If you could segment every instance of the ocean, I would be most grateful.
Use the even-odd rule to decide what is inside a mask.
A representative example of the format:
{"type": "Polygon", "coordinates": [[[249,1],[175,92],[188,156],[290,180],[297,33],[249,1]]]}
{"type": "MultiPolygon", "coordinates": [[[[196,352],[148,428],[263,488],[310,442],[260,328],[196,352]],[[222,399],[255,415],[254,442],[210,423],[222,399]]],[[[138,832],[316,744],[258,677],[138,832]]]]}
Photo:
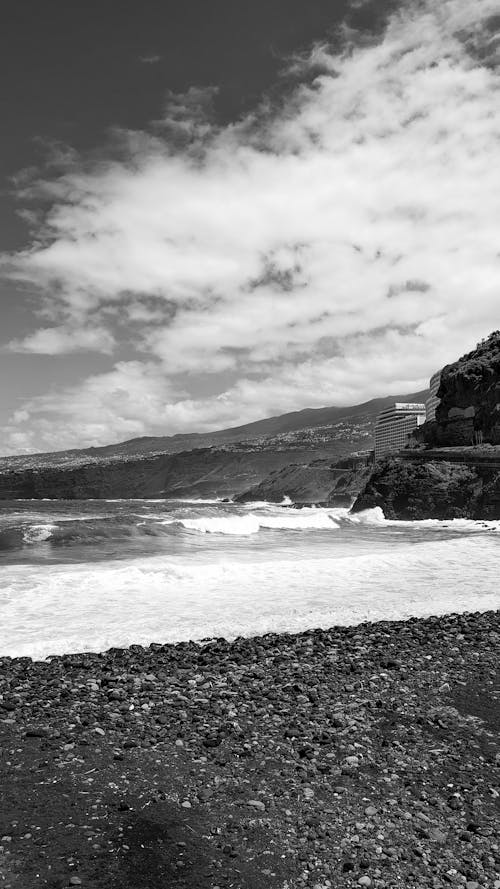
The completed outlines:
{"type": "Polygon", "coordinates": [[[446,521],[388,522],[378,508],[353,516],[346,508],[295,508],[286,500],[281,504],[257,503],[242,505],[218,501],[101,500],[97,501],[0,501],[0,655],[36,657],[80,651],[103,651],[110,647],[261,634],[268,632],[293,632],[310,628],[456,612],[489,610],[499,608],[498,568],[500,522],[446,521]]]}

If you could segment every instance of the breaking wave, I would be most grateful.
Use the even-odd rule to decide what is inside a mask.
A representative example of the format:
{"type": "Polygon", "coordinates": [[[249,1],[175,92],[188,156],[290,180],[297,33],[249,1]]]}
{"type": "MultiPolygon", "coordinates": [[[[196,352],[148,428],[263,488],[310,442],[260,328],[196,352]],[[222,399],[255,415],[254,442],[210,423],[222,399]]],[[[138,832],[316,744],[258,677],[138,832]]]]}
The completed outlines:
{"type": "Polygon", "coordinates": [[[143,507],[141,512],[135,512],[132,502],[128,501],[129,509],[117,514],[105,515],[55,516],[52,521],[40,522],[41,515],[31,522],[19,521],[22,516],[16,515],[16,524],[0,524],[0,551],[13,551],[46,544],[55,549],[96,544],[115,541],[117,545],[140,547],[140,542],[157,540],[157,546],[167,545],[167,539],[188,534],[223,536],[244,538],[270,532],[330,532],[348,528],[397,528],[411,531],[441,531],[470,534],[500,531],[500,522],[480,522],[462,519],[444,521],[430,520],[407,522],[386,520],[381,509],[377,507],[361,513],[352,514],[345,508],[289,507],[289,503],[275,504],[250,504],[245,507],[237,507],[227,503],[180,501],[172,509],[166,501],[155,501],[149,512],[143,507]]]}
{"type": "Polygon", "coordinates": [[[405,537],[401,545],[390,543],[377,552],[345,552],[339,558],[310,558],[311,547],[290,546],[285,558],[266,548],[264,558],[253,558],[247,550],[244,560],[227,551],[224,560],[215,561],[205,549],[202,562],[163,556],[100,563],[4,566],[0,591],[0,653],[44,657],[51,654],[85,650],[98,651],[114,645],[199,639],[209,636],[233,637],[269,632],[291,632],[309,628],[455,612],[489,610],[499,607],[495,553],[497,541],[487,535],[433,541],[417,547],[405,537]]]}
{"type": "Polygon", "coordinates": [[[303,516],[300,511],[293,515],[281,515],[251,514],[221,517],[206,517],[180,520],[180,524],[187,529],[205,533],[235,535],[248,535],[258,533],[261,529],[294,531],[323,530],[336,530],[339,526],[333,514],[322,512],[311,512],[303,516]]]}
{"type": "Polygon", "coordinates": [[[498,522],[446,521],[388,522],[379,508],[353,515],[345,508],[308,507],[294,508],[289,502],[249,504],[141,500],[137,501],[72,501],[0,504],[0,654],[26,654],[38,657],[75,650],[101,650],[112,645],[256,634],[271,631],[294,631],[309,627],[498,607],[498,522]]]}
{"type": "Polygon", "coordinates": [[[42,524],[40,525],[33,525],[25,529],[22,536],[25,543],[32,544],[40,543],[51,538],[53,532],[57,526],[49,524],[42,524]]]}

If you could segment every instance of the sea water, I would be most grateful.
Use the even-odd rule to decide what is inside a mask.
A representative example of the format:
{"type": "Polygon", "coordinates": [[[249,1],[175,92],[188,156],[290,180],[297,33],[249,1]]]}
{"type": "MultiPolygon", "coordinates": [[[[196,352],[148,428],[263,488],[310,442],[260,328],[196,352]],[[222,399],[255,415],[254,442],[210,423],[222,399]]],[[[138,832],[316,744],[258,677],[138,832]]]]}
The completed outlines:
{"type": "Polygon", "coordinates": [[[35,658],[77,651],[101,651],[112,646],[260,634],[270,631],[291,632],[309,628],[455,612],[495,609],[500,606],[497,571],[500,548],[500,523],[455,521],[386,522],[380,508],[353,516],[347,509],[309,507],[296,510],[286,499],[282,505],[262,503],[239,505],[220,501],[92,500],[86,501],[0,501],[0,655],[29,655],[35,658]]]}

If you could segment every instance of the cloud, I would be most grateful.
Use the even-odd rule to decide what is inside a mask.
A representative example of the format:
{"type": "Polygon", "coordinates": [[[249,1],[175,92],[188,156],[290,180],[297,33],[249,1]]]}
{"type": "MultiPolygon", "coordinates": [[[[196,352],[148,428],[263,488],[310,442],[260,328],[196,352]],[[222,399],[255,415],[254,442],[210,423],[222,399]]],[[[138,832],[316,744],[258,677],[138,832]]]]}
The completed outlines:
{"type": "Polygon", "coordinates": [[[111,333],[107,330],[100,328],[72,329],[61,326],[41,329],[21,339],[12,340],[2,347],[0,351],[54,356],[76,352],[99,352],[110,354],[114,347],[114,339],[111,333]]]}
{"type": "MultiPolygon", "coordinates": [[[[156,362],[119,362],[112,371],[87,377],[83,382],[27,401],[2,431],[2,452],[9,453],[41,449],[54,450],[103,444],[146,435],[169,435],[181,432],[202,432],[239,425],[283,412],[332,404],[353,404],[392,392],[400,394],[427,387],[429,361],[427,341],[422,337],[416,340],[414,350],[408,355],[408,337],[402,332],[386,329],[373,334],[356,336],[344,353],[331,357],[309,356],[300,362],[288,361],[278,367],[262,365],[260,375],[241,378],[221,392],[205,397],[194,397],[167,382],[162,366],[156,362]]],[[[442,363],[453,360],[457,354],[457,340],[453,335],[443,340],[442,363]]],[[[439,326],[431,335],[443,336],[443,329],[439,326]]]]}
{"type": "Polygon", "coordinates": [[[350,31],[342,53],[321,45],[292,66],[295,85],[277,108],[268,102],[235,124],[217,127],[209,109],[214,90],[191,89],[184,97],[169,97],[164,116],[148,133],[121,133],[120,158],[91,163],[74,159],[59,176],[31,186],[51,205],[32,247],[11,258],[14,276],[42,287],[47,312],[67,331],[97,323],[116,337],[119,324],[128,340],[132,329],[138,359],[117,368],[146,394],[153,392],[154,412],[137,397],[134,416],[120,403],[107,401],[109,374],[83,380],[78,389],[60,393],[59,408],[43,399],[29,404],[30,418],[46,442],[43,417],[83,400],[103,421],[88,427],[88,436],[107,440],[127,429],[171,432],[243,422],[268,413],[319,404],[359,402],[372,395],[419,387],[434,368],[457,355],[498,324],[500,191],[498,187],[499,89],[493,0],[445,0],[405,4],[389,18],[385,31],[374,39],[350,31]],[[198,399],[195,380],[202,374],[232,379],[218,395],[198,399]]]}

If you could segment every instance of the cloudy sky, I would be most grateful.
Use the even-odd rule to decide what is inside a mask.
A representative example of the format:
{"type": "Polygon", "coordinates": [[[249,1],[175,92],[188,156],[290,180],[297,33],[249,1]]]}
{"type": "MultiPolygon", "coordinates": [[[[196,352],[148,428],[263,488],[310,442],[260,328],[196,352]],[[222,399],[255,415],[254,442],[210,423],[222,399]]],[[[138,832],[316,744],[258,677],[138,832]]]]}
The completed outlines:
{"type": "Polygon", "coordinates": [[[359,403],[373,397],[424,388],[431,373],[499,326],[500,244],[500,18],[497,0],[411,0],[407,3],[348,0],[210,0],[106,0],[81,2],[6,0],[8,23],[0,38],[3,127],[0,286],[0,454],[102,444],[137,436],[221,428],[300,408],[359,403]]]}

